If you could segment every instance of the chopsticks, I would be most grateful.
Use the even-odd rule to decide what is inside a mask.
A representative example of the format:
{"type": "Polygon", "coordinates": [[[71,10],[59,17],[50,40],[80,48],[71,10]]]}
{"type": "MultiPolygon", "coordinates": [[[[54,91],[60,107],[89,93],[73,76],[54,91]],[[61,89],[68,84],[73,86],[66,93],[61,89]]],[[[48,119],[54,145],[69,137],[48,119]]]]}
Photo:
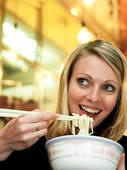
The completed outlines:
{"type": "Polygon", "coordinates": [[[13,117],[11,118],[16,117],[17,117],[21,115],[25,115],[37,113],[37,112],[26,111],[20,110],[6,109],[0,108],[0,117],[13,117]]]}
{"type": "Polygon", "coordinates": [[[57,120],[71,120],[69,121],[73,120],[74,117],[73,116],[65,115],[57,114],[59,117],[58,116],[57,120]]]}
{"type": "MultiPolygon", "coordinates": [[[[36,114],[39,112],[31,111],[26,111],[20,110],[6,109],[0,108],[0,117],[5,117],[12,118],[17,117],[21,115],[36,114]]],[[[57,113],[58,117],[57,120],[72,120],[73,118],[73,116],[64,115],[58,114],[57,113]]]]}

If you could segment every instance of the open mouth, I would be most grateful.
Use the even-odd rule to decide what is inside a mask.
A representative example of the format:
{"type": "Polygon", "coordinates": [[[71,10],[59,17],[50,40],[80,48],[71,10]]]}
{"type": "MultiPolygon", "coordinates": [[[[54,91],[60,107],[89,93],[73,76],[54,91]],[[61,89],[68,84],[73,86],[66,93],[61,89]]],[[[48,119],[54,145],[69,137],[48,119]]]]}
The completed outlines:
{"type": "Polygon", "coordinates": [[[93,117],[100,113],[102,110],[100,109],[95,109],[81,105],[79,105],[80,108],[82,112],[83,113],[89,116],[89,117],[93,117]]]}

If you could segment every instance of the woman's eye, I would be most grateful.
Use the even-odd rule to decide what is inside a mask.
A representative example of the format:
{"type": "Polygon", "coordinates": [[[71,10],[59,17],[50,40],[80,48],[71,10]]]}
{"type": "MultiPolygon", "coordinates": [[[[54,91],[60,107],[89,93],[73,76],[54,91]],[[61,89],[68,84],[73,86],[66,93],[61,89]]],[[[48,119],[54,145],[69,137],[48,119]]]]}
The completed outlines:
{"type": "Polygon", "coordinates": [[[111,85],[106,85],[105,84],[104,89],[109,92],[112,92],[116,89],[111,85]]]}
{"type": "Polygon", "coordinates": [[[83,78],[79,78],[78,81],[79,84],[82,85],[88,85],[88,80],[87,80],[83,78]]]}

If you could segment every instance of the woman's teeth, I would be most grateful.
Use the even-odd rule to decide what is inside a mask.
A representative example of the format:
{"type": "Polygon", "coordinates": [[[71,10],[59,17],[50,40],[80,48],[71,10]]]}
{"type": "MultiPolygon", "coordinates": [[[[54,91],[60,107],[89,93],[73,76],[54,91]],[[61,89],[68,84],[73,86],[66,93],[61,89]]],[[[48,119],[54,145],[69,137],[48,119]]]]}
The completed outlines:
{"type": "Polygon", "coordinates": [[[97,110],[93,109],[80,105],[80,108],[87,112],[91,114],[95,114],[100,113],[101,110],[99,109],[95,109],[97,110]]]}

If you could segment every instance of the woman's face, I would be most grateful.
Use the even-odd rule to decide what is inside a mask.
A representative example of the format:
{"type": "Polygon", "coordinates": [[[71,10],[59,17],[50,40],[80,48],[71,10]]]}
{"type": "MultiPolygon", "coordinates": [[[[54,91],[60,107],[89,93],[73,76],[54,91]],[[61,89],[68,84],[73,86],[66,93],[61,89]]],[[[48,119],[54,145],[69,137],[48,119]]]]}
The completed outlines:
{"type": "Polygon", "coordinates": [[[104,60],[95,55],[91,54],[87,55],[89,56],[82,56],[77,62],[74,66],[71,78],[69,84],[68,95],[68,99],[70,114],[73,113],[77,113],[81,115],[85,114],[93,118],[94,120],[93,126],[95,127],[99,125],[111,112],[115,106],[116,104],[119,91],[120,87],[120,83],[112,69],[104,60]]]}

